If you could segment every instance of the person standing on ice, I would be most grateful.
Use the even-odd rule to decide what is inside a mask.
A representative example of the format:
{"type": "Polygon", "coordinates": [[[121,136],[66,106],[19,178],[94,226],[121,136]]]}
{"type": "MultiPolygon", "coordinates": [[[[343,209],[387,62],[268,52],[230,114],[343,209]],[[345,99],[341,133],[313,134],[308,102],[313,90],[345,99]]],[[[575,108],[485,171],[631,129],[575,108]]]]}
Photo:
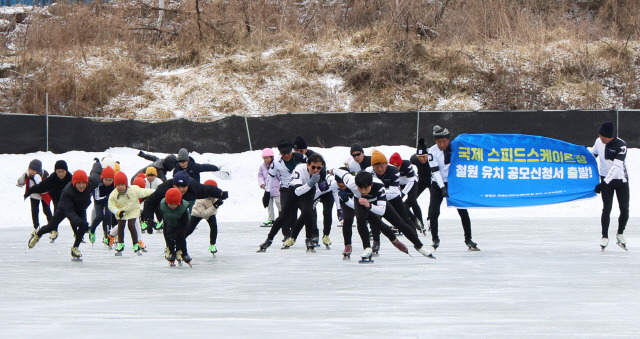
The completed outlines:
{"type": "MultiPolygon", "coordinates": [[[[145,171],[145,188],[149,188],[155,190],[159,185],[163,183],[162,179],[158,178],[158,172],[156,168],[152,166],[148,166],[145,171]]],[[[146,230],[148,234],[152,234],[154,229],[161,229],[163,225],[162,218],[162,214],[159,208],[154,211],[157,221],[151,221],[150,224],[146,224],[146,230]]],[[[145,229],[142,230],[145,231],[145,229]]]]}
{"type": "Polygon", "coordinates": [[[95,232],[98,225],[102,222],[103,232],[104,232],[103,243],[110,248],[113,246],[114,239],[109,233],[113,225],[113,221],[115,218],[108,208],[108,204],[109,196],[114,189],[114,183],[113,185],[115,174],[113,168],[108,166],[102,170],[101,177],[101,182],[95,190],[93,195],[95,216],[90,225],[89,232],[89,239],[92,244],[95,242],[95,232]]]}
{"type": "Polygon", "coordinates": [[[627,147],[625,141],[615,136],[614,132],[615,128],[613,122],[604,122],[598,130],[599,135],[592,149],[592,152],[599,162],[599,168],[600,182],[595,188],[595,192],[600,194],[603,202],[603,207],[601,217],[602,236],[601,245],[603,251],[608,244],[608,232],[610,221],[610,214],[612,210],[613,199],[614,193],[617,198],[620,212],[616,237],[617,244],[622,248],[627,250],[626,245],[627,243],[623,235],[629,216],[629,206],[630,194],[626,164],[627,147]]]}
{"type": "Polygon", "coordinates": [[[72,259],[79,259],[82,255],[79,250],[79,246],[82,241],[84,234],[87,232],[89,225],[87,221],[86,210],[91,203],[91,196],[98,185],[100,181],[100,176],[102,169],[99,161],[95,161],[89,178],[84,170],[76,170],[73,175],[71,184],[69,184],[63,189],[58,206],[50,223],[40,228],[32,233],[28,245],[29,248],[33,248],[37,243],[42,235],[56,230],[60,221],[66,217],[70,222],[75,238],[71,253],[72,259]]]}
{"type": "Polygon", "coordinates": [[[329,172],[336,176],[337,181],[342,181],[344,185],[353,195],[353,203],[358,232],[362,240],[364,251],[361,257],[370,259],[373,253],[369,237],[369,230],[367,226],[367,222],[371,225],[372,229],[377,228],[389,239],[396,248],[405,253],[409,253],[407,247],[398,240],[393,230],[382,221],[383,217],[402,232],[404,233],[406,238],[411,241],[417,251],[426,257],[435,258],[429,250],[420,241],[415,231],[411,232],[412,227],[403,221],[394,209],[392,205],[387,204],[386,191],[383,183],[377,178],[367,171],[361,171],[355,177],[346,171],[339,169],[333,169],[329,172]]]}
{"type": "Polygon", "coordinates": [[[189,221],[189,203],[182,198],[184,196],[178,188],[173,187],[169,189],[164,193],[164,197],[160,202],[160,208],[165,218],[165,227],[163,232],[166,244],[165,258],[169,261],[172,267],[175,260],[183,261],[188,264],[192,261],[187,251],[186,234],[189,221]]]}
{"type": "Polygon", "coordinates": [[[345,184],[342,179],[342,175],[349,172],[347,167],[338,168],[343,172],[338,173],[332,170],[331,173],[335,174],[334,179],[339,189],[338,193],[340,201],[339,218],[343,222],[342,229],[344,245],[345,247],[342,253],[345,259],[350,257],[352,250],[352,227],[355,216],[354,203],[354,194],[345,184]]]}
{"type": "MultiPolygon", "coordinates": [[[[430,187],[431,183],[431,170],[428,161],[428,153],[424,138],[420,138],[416,149],[416,153],[409,158],[412,165],[416,166],[418,179],[416,200],[424,191],[430,187]]],[[[424,222],[421,209],[417,203],[416,203],[415,207],[412,207],[414,215],[419,219],[423,226],[424,222]]]]}
{"type": "MultiPolygon", "coordinates": [[[[440,240],[438,234],[438,218],[440,214],[440,206],[444,198],[449,198],[447,187],[448,177],[452,151],[450,143],[450,132],[446,129],[437,125],[433,127],[433,134],[436,144],[428,150],[429,158],[433,181],[430,187],[430,197],[429,214],[430,227],[434,249],[439,248],[440,240]]],[[[459,215],[461,219],[464,232],[465,243],[470,250],[478,251],[477,245],[472,239],[470,218],[467,209],[457,209],[459,215]]]]}
{"type": "Polygon", "coordinates": [[[294,189],[290,187],[291,175],[296,166],[302,163],[306,163],[307,158],[303,154],[292,151],[293,147],[291,142],[287,140],[282,140],[278,145],[280,156],[273,161],[269,169],[269,175],[264,189],[268,189],[278,174],[280,177],[280,189],[281,211],[272,226],[265,241],[260,246],[259,252],[264,252],[272,243],[275,236],[281,228],[286,241],[291,235],[291,230],[296,221],[297,207],[294,189]]]}
{"type": "Polygon", "coordinates": [[[42,162],[37,159],[33,159],[29,164],[27,171],[18,178],[17,185],[19,187],[25,187],[25,191],[24,198],[30,197],[31,213],[34,229],[36,229],[40,226],[39,221],[39,215],[40,205],[42,205],[42,210],[46,217],[48,223],[51,219],[52,215],[49,204],[51,201],[51,196],[47,193],[34,193],[30,192],[30,188],[37,184],[38,184],[48,177],[48,173],[42,169],[42,162]]]}
{"type": "Polygon", "coordinates": [[[125,173],[119,172],[114,179],[115,190],[113,190],[109,196],[108,203],[109,210],[115,215],[118,222],[118,233],[116,249],[116,255],[122,255],[125,246],[124,239],[125,225],[127,225],[132,238],[133,248],[134,252],[139,254],[145,247],[138,238],[138,232],[136,228],[136,221],[140,215],[140,199],[149,196],[155,191],[151,189],[141,188],[136,185],[129,186],[125,173]]]}
{"type": "Polygon", "coordinates": [[[208,164],[202,164],[196,163],[194,159],[189,156],[189,152],[184,148],[179,150],[177,158],[178,163],[174,166],[173,175],[180,171],[185,171],[193,179],[198,182],[200,182],[200,172],[213,172],[221,170],[219,167],[214,165],[208,164]]]}
{"type": "Polygon", "coordinates": [[[417,202],[417,185],[418,179],[411,163],[409,160],[403,160],[399,154],[400,153],[394,152],[388,162],[397,169],[399,173],[399,186],[401,194],[401,199],[405,197],[404,204],[405,205],[407,214],[418,227],[418,230],[424,232],[424,229],[421,217],[419,218],[410,211],[411,207],[415,211],[421,212],[420,208],[417,202]]]}
{"type": "Polygon", "coordinates": [[[371,166],[371,156],[365,156],[363,147],[358,143],[352,145],[350,149],[350,153],[352,158],[349,162],[348,166],[350,173],[357,173],[371,166]]]}
{"type": "Polygon", "coordinates": [[[281,209],[280,196],[280,174],[276,172],[276,176],[271,181],[270,187],[266,187],[267,179],[269,176],[269,169],[274,160],[274,152],[269,148],[264,148],[262,151],[263,162],[260,166],[258,172],[258,182],[261,189],[265,190],[262,201],[265,208],[267,208],[268,214],[268,219],[261,225],[265,227],[271,227],[275,218],[274,206],[280,214],[281,209]]]}
{"type": "MultiPolygon", "coordinates": [[[[210,228],[210,245],[208,249],[210,253],[214,254],[217,253],[216,243],[218,230],[216,214],[217,214],[217,210],[224,202],[218,198],[210,197],[203,199],[197,199],[193,207],[188,225],[185,232],[185,238],[186,238],[193,233],[196,227],[201,220],[206,220],[210,228]]],[[[210,179],[205,181],[204,185],[218,186],[216,181],[210,179]]]]}

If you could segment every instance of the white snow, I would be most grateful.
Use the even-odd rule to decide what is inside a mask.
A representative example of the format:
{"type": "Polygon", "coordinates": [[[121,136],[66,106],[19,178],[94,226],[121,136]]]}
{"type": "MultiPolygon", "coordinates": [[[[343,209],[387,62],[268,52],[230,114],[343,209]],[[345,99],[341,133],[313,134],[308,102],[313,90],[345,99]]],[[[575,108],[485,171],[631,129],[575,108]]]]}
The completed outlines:
{"type": "MultiPolygon", "coordinates": [[[[208,252],[208,225],[202,222],[188,241],[193,267],[169,268],[163,256],[164,240],[160,233],[142,236],[150,251],[139,257],[132,253],[128,235],[124,257],[118,257],[101,245],[81,244],[84,263],[70,262],[69,250],[74,239],[66,219],[60,226],[60,238],[52,245],[46,236],[30,251],[26,246],[31,228],[29,202],[22,199],[23,189],[16,187],[17,178],[25,171],[30,160],[38,158],[50,173],[56,160],[65,158],[71,170],[89,170],[94,158],[110,154],[121,163],[121,170],[130,175],[150,162],[136,156],[137,149],[113,148],[103,152],[0,154],[0,183],[5,190],[0,197],[0,239],[8,257],[0,281],[1,337],[144,337],[287,338],[413,338],[454,337],[533,338],[636,337],[635,324],[640,313],[640,259],[637,210],[638,206],[640,150],[630,148],[627,160],[631,179],[631,217],[625,234],[630,250],[626,253],[613,243],[618,214],[615,202],[610,231],[611,243],[605,252],[600,252],[600,197],[550,206],[501,209],[471,209],[473,237],[483,251],[466,252],[457,211],[443,207],[440,225],[441,246],[435,254],[438,260],[425,259],[409,246],[413,258],[401,253],[383,238],[381,251],[374,264],[357,264],[357,257],[363,248],[354,227],[352,260],[342,261],[342,228],[333,226],[331,249],[318,248],[316,254],[305,253],[302,235],[290,250],[280,250],[280,234],[266,253],[254,253],[269,230],[257,226],[266,218],[256,177],[261,160],[260,151],[233,154],[192,153],[196,161],[213,163],[232,173],[231,180],[222,180],[213,173],[203,173],[202,181],[213,177],[231,196],[219,210],[218,253],[214,259],[208,252]]],[[[324,155],[329,166],[339,166],[348,155],[348,147],[312,148],[324,155]]],[[[403,146],[379,146],[379,150],[388,156],[395,151],[408,158],[415,149],[403,146]]],[[[418,199],[426,219],[428,204],[428,191],[418,199]]],[[[430,244],[430,237],[420,237],[425,244],[430,244]]]]}

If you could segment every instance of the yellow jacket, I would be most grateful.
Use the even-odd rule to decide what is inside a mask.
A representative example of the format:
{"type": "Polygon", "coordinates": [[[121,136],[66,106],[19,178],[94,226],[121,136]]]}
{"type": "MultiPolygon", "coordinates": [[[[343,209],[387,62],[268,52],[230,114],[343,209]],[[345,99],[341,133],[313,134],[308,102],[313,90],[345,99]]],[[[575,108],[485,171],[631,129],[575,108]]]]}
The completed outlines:
{"type": "Polygon", "coordinates": [[[140,215],[140,203],[139,199],[144,198],[151,194],[156,190],[143,188],[133,185],[128,187],[124,193],[119,193],[117,189],[114,189],[109,196],[108,205],[109,210],[116,215],[116,219],[126,220],[138,218],[140,215]],[[118,211],[124,211],[125,213],[122,218],[118,218],[118,211]]]}

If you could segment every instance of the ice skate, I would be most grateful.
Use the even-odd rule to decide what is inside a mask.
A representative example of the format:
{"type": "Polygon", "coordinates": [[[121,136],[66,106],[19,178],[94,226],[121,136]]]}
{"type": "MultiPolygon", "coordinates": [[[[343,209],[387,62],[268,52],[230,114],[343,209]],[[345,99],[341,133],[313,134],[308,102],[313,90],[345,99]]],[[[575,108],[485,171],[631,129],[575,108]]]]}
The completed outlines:
{"type": "Polygon", "coordinates": [[[192,259],[187,252],[184,252],[180,251],[181,255],[181,257],[182,261],[191,267],[192,267],[191,263],[192,259]]]}
{"type": "Polygon", "coordinates": [[[154,227],[157,230],[159,230],[163,228],[163,221],[159,221],[159,223],[158,221],[154,227]]]}
{"type": "Polygon", "coordinates": [[[138,244],[140,243],[135,243],[137,244],[134,244],[132,248],[135,253],[140,256],[141,254],[142,256],[142,249],[140,245],[138,244]]]}
{"type": "Polygon", "coordinates": [[[321,246],[319,244],[319,238],[316,236],[315,236],[311,238],[312,241],[314,246],[317,247],[321,246]]]}
{"type": "Polygon", "coordinates": [[[468,247],[468,250],[471,251],[480,251],[479,247],[478,249],[476,243],[469,239],[470,240],[465,241],[465,243],[468,247]]]}
{"type": "Polygon", "coordinates": [[[416,223],[418,232],[422,233],[422,235],[426,235],[426,231],[424,226],[422,222],[418,219],[416,219],[416,223]]]}
{"type": "Polygon", "coordinates": [[[281,248],[282,249],[288,249],[295,244],[295,239],[291,237],[288,237],[284,242],[281,248]]]}
{"type": "Polygon", "coordinates": [[[116,243],[116,251],[115,256],[122,256],[122,252],[123,252],[125,246],[124,243],[116,243]]]}
{"type": "Polygon", "coordinates": [[[359,263],[373,263],[374,261],[372,258],[372,256],[373,252],[371,247],[367,247],[361,255],[361,260],[359,260],[359,263]]]}
{"type": "Polygon", "coordinates": [[[350,257],[352,250],[352,246],[350,245],[345,245],[344,251],[342,252],[343,256],[343,260],[351,259],[350,258],[350,257]]]}
{"type": "Polygon", "coordinates": [[[50,243],[54,243],[57,238],[58,238],[59,234],[57,230],[53,230],[50,234],[50,243]]]}
{"type": "Polygon", "coordinates": [[[623,235],[624,234],[617,234],[616,237],[616,244],[626,251],[628,251],[627,247],[626,246],[627,243],[623,235]]]}
{"type": "Polygon", "coordinates": [[[265,221],[259,226],[264,227],[272,227],[273,225],[273,221],[271,220],[267,220],[265,221]]]}
{"type": "Polygon", "coordinates": [[[71,250],[72,261],[82,261],[81,256],[82,258],[82,255],[78,248],[79,247],[72,247],[71,250]]]}
{"type": "Polygon", "coordinates": [[[170,268],[175,266],[176,255],[175,253],[171,253],[168,248],[166,248],[165,255],[166,260],[169,261],[170,268]]]}
{"type": "Polygon", "coordinates": [[[146,246],[142,240],[140,240],[137,244],[139,245],[142,252],[147,252],[146,246]]]}
{"type": "Polygon", "coordinates": [[[315,254],[315,243],[313,239],[311,238],[307,238],[306,240],[305,238],[306,251],[309,252],[314,252],[315,254]]]}
{"type": "Polygon", "coordinates": [[[39,241],[40,237],[37,233],[37,229],[33,229],[35,230],[30,234],[30,238],[28,242],[28,248],[33,248],[37,243],[39,241]]]}
{"type": "Polygon", "coordinates": [[[402,252],[411,256],[411,254],[409,254],[409,252],[406,246],[401,242],[397,239],[395,239],[392,243],[396,248],[402,252]]]}
{"type": "Polygon", "coordinates": [[[92,245],[95,243],[95,232],[88,231],[90,232],[88,232],[89,234],[89,239],[92,245]]]}
{"type": "Polygon", "coordinates": [[[213,244],[209,246],[209,249],[208,249],[211,254],[215,256],[215,253],[217,253],[217,249],[215,244],[213,244]]]}
{"type": "Polygon", "coordinates": [[[372,250],[372,254],[376,256],[378,256],[378,254],[380,247],[380,242],[378,241],[373,241],[372,250]]]}
{"type": "Polygon", "coordinates": [[[265,252],[268,247],[271,246],[272,242],[273,241],[267,238],[263,243],[259,245],[259,250],[257,251],[258,253],[263,252],[265,252]]]}
{"type": "Polygon", "coordinates": [[[424,246],[423,246],[419,248],[416,247],[416,250],[424,256],[432,259],[436,259],[430,251],[424,246]]]}
{"type": "Polygon", "coordinates": [[[176,252],[176,260],[178,261],[178,265],[181,266],[182,266],[183,259],[182,254],[182,250],[180,250],[176,252]]]}
{"type": "Polygon", "coordinates": [[[435,240],[433,240],[432,245],[433,249],[434,247],[434,252],[438,248],[440,243],[440,239],[439,238],[435,240]]]}
{"type": "Polygon", "coordinates": [[[608,238],[603,237],[601,240],[600,247],[601,245],[601,251],[604,252],[604,251],[607,246],[609,242],[608,238]]]}
{"type": "Polygon", "coordinates": [[[326,249],[330,249],[330,245],[332,244],[328,235],[323,235],[322,240],[323,243],[326,247],[326,249]]]}

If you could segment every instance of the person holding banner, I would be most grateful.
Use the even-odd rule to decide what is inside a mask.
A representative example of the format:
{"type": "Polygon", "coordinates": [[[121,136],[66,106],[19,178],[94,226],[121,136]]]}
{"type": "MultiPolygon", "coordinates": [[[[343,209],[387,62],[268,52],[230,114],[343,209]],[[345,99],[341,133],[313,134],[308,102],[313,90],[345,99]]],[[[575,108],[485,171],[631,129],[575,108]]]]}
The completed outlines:
{"type": "Polygon", "coordinates": [[[621,139],[616,137],[614,133],[614,126],[612,122],[604,122],[598,130],[599,136],[592,149],[592,152],[599,161],[599,166],[600,182],[595,188],[596,193],[600,193],[602,198],[603,206],[601,218],[602,234],[601,247],[603,251],[608,244],[608,233],[614,193],[617,198],[620,211],[618,222],[618,228],[616,238],[617,244],[626,251],[626,241],[623,235],[629,216],[629,199],[630,195],[629,190],[628,175],[625,161],[627,150],[626,143],[621,139]]]}
{"type": "MultiPolygon", "coordinates": [[[[432,184],[430,187],[430,201],[428,214],[430,223],[430,228],[432,236],[433,248],[438,249],[440,242],[438,234],[438,218],[440,214],[440,206],[444,198],[448,198],[447,184],[451,160],[452,150],[450,144],[450,134],[447,129],[436,125],[433,129],[433,135],[437,144],[428,149],[428,159],[432,174],[432,184]]],[[[465,243],[471,251],[478,251],[477,244],[472,241],[470,217],[466,209],[458,209],[464,231],[465,243]]]]}

